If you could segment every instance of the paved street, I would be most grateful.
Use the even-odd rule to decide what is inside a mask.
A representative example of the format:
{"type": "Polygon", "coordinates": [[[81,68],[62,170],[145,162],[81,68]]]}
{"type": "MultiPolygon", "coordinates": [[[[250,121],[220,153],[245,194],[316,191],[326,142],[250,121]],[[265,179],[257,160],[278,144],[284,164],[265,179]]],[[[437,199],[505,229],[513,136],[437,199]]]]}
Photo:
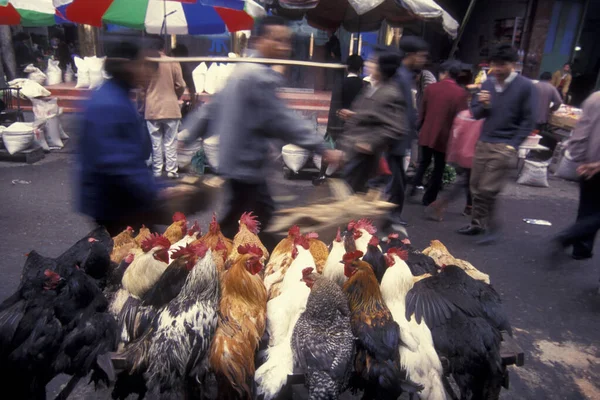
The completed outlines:
{"type": "MultiPolygon", "coordinates": [[[[504,223],[503,239],[500,243],[487,247],[476,246],[472,239],[459,236],[453,232],[468,221],[460,215],[463,203],[453,205],[444,222],[440,223],[423,220],[421,205],[407,205],[404,217],[410,222],[409,234],[414,245],[424,249],[432,239],[440,239],[456,257],[468,260],[479,269],[489,274],[493,285],[500,293],[515,331],[515,336],[526,352],[525,367],[511,369],[511,388],[503,394],[502,399],[561,400],[600,399],[600,296],[597,292],[600,273],[600,244],[596,246],[596,260],[577,262],[567,258],[551,265],[547,257],[549,237],[575,218],[578,192],[576,184],[551,178],[549,189],[533,188],[511,184],[502,197],[500,213],[504,223]],[[523,218],[537,218],[552,221],[552,227],[530,225],[523,222],[523,218]]],[[[4,277],[0,281],[0,299],[5,298],[16,288],[26,253],[33,248],[45,256],[56,257],[91,229],[87,220],[73,211],[72,178],[74,164],[72,140],[65,149],[47,155],[45,159],[33,165],[0,163],[0,255],[0,269],[4,277]],[[11,184],[14,179],[30,181],[30,184],[11,184]]],[[[280,200],[293,204],[303,203],[315,193],[308,180],[284,181],[279,170],[274,175],[274,192],[280,200]]],[[[107,391],[92,395],[87,387],[80,387],[76,398],[109,398],[107,391]]],[[[196,216],[205,228],[211,216],[207,214],[196,216]]],[[[62,380],[51,385],[49,391],[55,394],[62,380]]],[[[68,132],[72,132],[74,122],[70,118],[65,125],[68,132]]]]}

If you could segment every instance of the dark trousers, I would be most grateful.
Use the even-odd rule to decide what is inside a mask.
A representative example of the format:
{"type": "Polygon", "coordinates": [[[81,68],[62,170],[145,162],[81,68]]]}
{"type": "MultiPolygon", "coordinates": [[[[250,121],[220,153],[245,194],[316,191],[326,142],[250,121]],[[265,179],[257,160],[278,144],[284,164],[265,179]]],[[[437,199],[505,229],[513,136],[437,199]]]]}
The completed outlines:
{"type": "Polygon", "coordinates": [[[471,169],[464,168],[460,167],[456,167],[457,177],[457,181],[452,185],[450,189],[441,201],[445,204],[447,204],[451,202],[459,196],[461,192],[465,192],[466,196],[466,207],[472,207],[472,198],[470,188],[470,183],[471,169]]]}
{"type": "Polygon", "coordinates": [[[595,237],[600,227],[600,174],[596,174],[592,179],[586,180],[582,180],[580,184],[580,195],[577,219],[574,225],[563,231],[558,235],[558,239],[564,246],[573,245],[573,255],[576,256],[586,257],[591,255],[593,251],[595,237]]]}
{"type": "Polygon", "coordinates": [[[387,159],[388,165],[392,174],[391,178],[388,184],[387,191],[389,198],[389,202],[395,204],[396,208],[392,210],[392,214],[399,217],[402,212],[405,199],[406,181],[406,177],[404,169],[404,156],[388,154],[387,159]]]}
{"type": "Polygon", "coordinates": [[[414,178],[413,186],[423,186],[423,178],[432,160],[434,161],[434,168],[422,201],[424,205],[428,205],[436,200],[438,194],[442,187],[443,175],[446,163],[445,162],[445,153],[440,152],[425,146],[421,146],[421,157],[418,169],[414,178]]]}
{"type": "Polygon", "coordinates": [[[345,164],[342,174],[344,179],[354,192],[365,192],[367,189],[369,179],[376,175],[379,157],[377,155],[357,153],[345,164]]]}
{"type": "Polygon", "coordinates": [[[470,185],[473,198],[472,226],[486,227],[489,223],[494,222],[494,214],[497,196],[506,184],[512,160],[516,155],[516,150],[508,148],[505,143],[487,143],[481,141],[477,143],[471,173],[470,185]]]}
{"type": "MultiPolygon", "coordinates": [[[[221,230],[224,235],[229,238],[233,238],[239,230],[239,221],[242,214],[246,212],[252,212],[257,218],[261,225],[261,230],[266,229],[273,216],[275,208],[274,202],[269,192],[266,181],[258,183],[249,183],[233,180],[227,181],[228,196],[225,213],[220,222],[221,230]]],[[[270,249],[273,247],[268,247],[261,236],[264,245],[270,249]]]]}

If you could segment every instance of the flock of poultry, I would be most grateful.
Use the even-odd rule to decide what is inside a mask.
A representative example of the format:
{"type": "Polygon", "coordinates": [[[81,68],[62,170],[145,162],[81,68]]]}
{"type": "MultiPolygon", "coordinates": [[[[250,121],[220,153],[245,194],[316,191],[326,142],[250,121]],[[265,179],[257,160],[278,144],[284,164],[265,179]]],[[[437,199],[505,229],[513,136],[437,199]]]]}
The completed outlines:
{"type": "Polygon", "coordinates": [[[252,213],[242,215],[238,234],[231,240],[224,237],[214,216],[207,233],[202,235],[197,222],[190,226],[184,214],[175,213],[172,225],[161,235],[142,227],[136,235],[131,227],[112,239],[102,227],[94,230],[56,260],[29,252],[18,290],[0,305],[0,381],[18,392],[14,399],[45,399],[45,386],[60,372],[83,378],[89,375],[96,384],[113,385],[112,397],[121,400],[135,393],[141,398],[150,395],[162,399],[203,398],[235,399],[276,398],[295,369],[303,371],[310,399],[336,399],[346,390],[363,392],[363,399],[396,399],[405,391],[413,398],[436,400],[455,398],[446,376],[452,376],[463,399],[488,399],[498,395],[504,378],[500,353],[501,331],[512,332],[496,291],[489,284],[489,277],[464,261],[453,258],[438,240],[421,253],[411,246],[410,241],[392,233],[380,242],[369,220],[351,221],[342,236],[340,230],[329,248],[313,233],[302,234],[296,225],[270,254],[258,238],[259,225],[252,213]],[[268,338],[268,348],[257,358],[258,346],[268,338]],[[124,366],[116,374],[112,361],[118,357],[124,366]]]}

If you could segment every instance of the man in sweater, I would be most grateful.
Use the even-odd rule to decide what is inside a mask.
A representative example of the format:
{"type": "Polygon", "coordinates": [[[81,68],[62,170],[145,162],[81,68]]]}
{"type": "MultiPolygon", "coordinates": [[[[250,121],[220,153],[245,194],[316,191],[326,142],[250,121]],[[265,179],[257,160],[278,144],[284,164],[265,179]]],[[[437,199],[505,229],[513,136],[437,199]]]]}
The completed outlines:
{"type": "Polygon", "coordinates": [[[499,45],[491,55],[490,60],[493,76],[484,82],[478,96],[474,96],[472,103],[472,114],[477,119],[485,118],[479,142],[476,146],[470,184],[473,199],[472,224],[458,230],[458,233],[466,235],[478,235],[488,231],[488,236],[481,240],[480,244],[490,243],[496,239],[498,232],[494,217],[497,196],[505,185],[512,162],[516,158],[518,148],[535,127],[535,89],[532,82],[514,71],[515,64],[518,59],[517,51],[509,45],[499,45]]]}
{"type": "MultiPolygon", "coordinates": [[[[160,62],[157,73],[153,78],[146,91],[145,116],[152,143],[152,169],[155,177],[161,177],[165,158],[166,160],[166,169],[169,178],[174,179],[178,178],[177,149],[176,139],[180,121],[182,116],[179,104],[179,98],[183,95],[186,86],[180,64],[175,62],[160,62]]],[[[164,39],[158,37],[155,42],[162,58],[169,58],[163,53],[164,39]]]]}

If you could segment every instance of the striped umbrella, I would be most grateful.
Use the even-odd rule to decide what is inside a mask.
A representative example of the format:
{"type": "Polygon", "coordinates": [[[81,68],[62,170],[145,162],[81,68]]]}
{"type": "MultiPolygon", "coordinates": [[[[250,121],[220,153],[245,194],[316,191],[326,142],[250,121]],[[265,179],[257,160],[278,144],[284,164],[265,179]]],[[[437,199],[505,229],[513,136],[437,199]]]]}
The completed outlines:
{"type": "MultiPolygon", "coordinates": [[[[65,16],[70,21],[100,27],[104,23],[117,25],[141,30],[145,29],[149,33],[186,34],[216,34],[251,29],[253,24],[254,18],[264,12],[262,8],[251,0],[182,0],[178,1],[154,0],[54,0],[58,13],[65,16]]],[[[21,0],[25,1],[37,1],[35,0],[21,0]]]]}
{"type": "Polygon", "coordinates": [[[49,26],[66,22],[60,15],[56,13],[55,7],[52,0],[0,0],[0,25],[21,25],[25,27],[49,26]]]}

